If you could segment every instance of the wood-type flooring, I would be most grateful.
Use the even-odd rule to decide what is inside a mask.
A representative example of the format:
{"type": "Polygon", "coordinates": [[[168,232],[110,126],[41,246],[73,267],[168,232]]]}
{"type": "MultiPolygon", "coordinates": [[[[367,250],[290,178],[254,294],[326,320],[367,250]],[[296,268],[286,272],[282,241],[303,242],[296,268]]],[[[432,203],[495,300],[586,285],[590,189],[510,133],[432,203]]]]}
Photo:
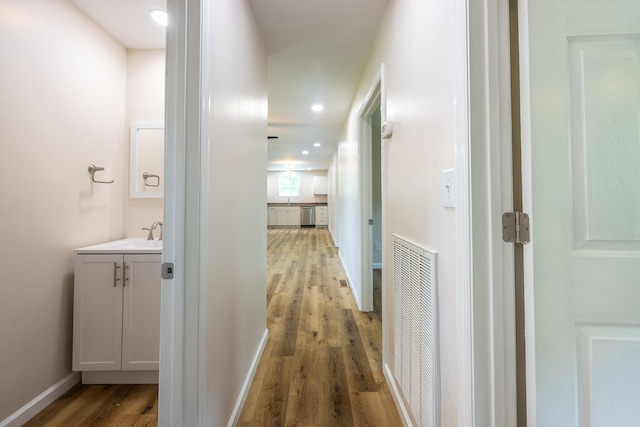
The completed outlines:
{"type": "Polygon", "coordinates": [[[381,336],[381,320],[379,314],[359,312],[349,286],[344,288],[346,277],[328,230],[324,228],[285,228],[268,230],[268,286],[267,291],[269,340],[265,349],[240,418],[239,426],[376,426],[393,427],[402,425],[382,371],[381,336]]]}
{"type": "MultiPolygon", "coordinates": [[[[375,312],[360,313],[346,281],[346,276],[327,228],[285,228],[268,230],[267,306],[269,338],[240,417],[239,427],[256,426],[370,426],[393,427],[402,426],[382,371],[379,272],[375,273],[375,312]]],[[[31,427],[122,426],[157,426],[157,385],[78,385],[51,404],[24,426],[31,427]]]]}
{"type": "Polygon", "coordinates": [[[158,385],[77,385],[47,407],[23,426],[26,427],[94,427],[103,426],[126,427],[136,427],[157,426],[158,422],[158,385]]]}

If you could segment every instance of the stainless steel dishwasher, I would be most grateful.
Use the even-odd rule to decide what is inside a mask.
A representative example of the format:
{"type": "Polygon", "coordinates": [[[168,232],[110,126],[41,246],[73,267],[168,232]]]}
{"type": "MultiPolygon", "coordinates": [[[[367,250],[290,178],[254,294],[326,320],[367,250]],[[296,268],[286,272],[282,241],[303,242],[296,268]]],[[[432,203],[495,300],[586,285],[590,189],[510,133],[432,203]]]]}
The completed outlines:
{"type": "Polygon", "coordinates": [[[315,227],[315,206],[302,206],[300,210],[301,212],[301,227],[315,227]]]}

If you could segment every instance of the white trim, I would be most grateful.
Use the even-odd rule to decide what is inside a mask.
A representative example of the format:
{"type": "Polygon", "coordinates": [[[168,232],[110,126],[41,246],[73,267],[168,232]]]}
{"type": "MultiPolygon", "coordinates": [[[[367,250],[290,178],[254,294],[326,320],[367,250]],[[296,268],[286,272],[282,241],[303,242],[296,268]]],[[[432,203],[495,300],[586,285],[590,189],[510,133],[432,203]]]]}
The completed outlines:
{"type": "MultiPolygon", "coordinates": [[[[361,258],[360,287],[361,293],[358,305],[360,311],[366,312],[373,311],[372,246],[372,227],[369,223],[369,219],[373,218],[372,213],[371,189],[372,185],[372,154],[371,143],[372,139],[371,124],[371,118],[379,107],[381,114],[381,124],[386,120],[386,103],[383,98],[384,74],[384,65],[382,64],[363,102],[358,114],[358,141],[359,163],[359,182],[360,202],[361,240],[360,254],[361,258]]],[[[382,244],[384,248],[384,232],[382,238],[382,244]]],[[[384,175],[380,178],[384,181],[384,175]]],[[[381,205],[384,206],[384,198],[381,205]]],[[[384,222],[384,211],[382,217],[384,222]]]]}
{"type": "Polygon", "coordinates": [[[48,406],[74,386],[80,382],[80,372],[71,372],[66,376],[55,384],[50,387],[37,396],[8,417],[0,422],[0,427],[20,427],[48,406]]]}
{"type": "Polygon", "coordinates": [[[148,370],[146,371],[82,371],[82,384],[158,384],[159,376],[159,371],[153,370],[148,370]]]}
{"type": "Polygon", "coordinates": [[[358,307],[360,308],[361,304],[360,296],[358,292],[354,287],[352,278],[349,274],[349,270],[346,268],[347,264],[344,259],[341,252],[337,252],[342,265],[343,270],[347,279],[347,282],[351,290],[358,307]]]}
{"type": "Polygon", "coordinates": [[[187,49],[186,7],[184,2],[176,0],[167,0],[167,11],[172,18],[173,25],[168,27],[167,34],[165,97],[165,182],[163,222],[163,262],[174,262],[174,280],[162,280],[160,358],[158,409],[158,423],[159,427],[182,426],[183,398],[183,366],[184,261],[184,242],[177,237],[183,235],[184,220],[184,188],[185,112],[185,80],[187,49]]]}
{"type": "Polygon", "coordinates": [[[232,427],[238,424],[240,416],[258,366],[263,352],[268,340],[269,333],[268,329],[265,329],[263,336],[259,344],[259,346],[250,366],[250,368],[244,382],[233,411],[228,423],[228,427],[232,427]]]}
{"type": "Polygon", "coordinates": [[[209,58],[201,52],[201,27],[203,12],[202,0],[191,2],[168,0],[167,5],[172,22],[167,31],[167,71],[165,101],[165,130],[166,134],[164,222],[163,262],[174,262],[174,279],[162,281],[161,342],[158,426],[176,427],[201,424],[204,394],[201,390],[204,379],[200,372],[200,308],[198,303],[201,284],[201,254],[200,167],[202,96],[201,79],[202,71],[201,58],[209,58]],[[185,205],[198,209],[185,209],[185,205]]]}
{"type": "Polygon", "coordinates": [[[472,322],[473,316],[472,293],[471,251],[470,174],[470,122],[469,65],[468,0],[457,0],[456,5],[456,51],[457,69],[455,102],[456,106],[456,196],[456,276],[458,303],[457,309],[458,327],[457,337],[458,359],[458,424],[462,426],[473,426],[475,417],[474,399],[473,326],[472,322]]]}
{"type": "Polygon", "coordinates": [[[377,269],[381,269],[383,268],[383,264],[381,263],[374,263],[373,262],[372,267],[374,270],[377,269]]]}
{"type": "Polygon", "coordinates": [[[389,363],[384,362],[383,372],[390,390],[391,394],[396,406],[399,415],[404,427],[413,427],[413,422],[410,413],[409,409],[402,398],[402,394],[395,378],[388,364],[389,363]]]}
{"type": "Polygon", "coordinates": [[[458,421],[460,425],[481,426],[514,425],[516,416],[515,379],[515,323],[513,289],[514,284],[513,261],[513,247],[502,242],[500,221],[503,210],[512,209],[511,141],[511,117],[509,63],[509,6],[506,0],[479,0],[474,2],[459,0],[457,4],[458,52],[457,104],[458,134],[456,149],[457,206],[456,210],[458,283],[458,360],[459,384],[458,421]]]}
{"type": "Polygon", "coordinates": [[[197,349],[197,369],[193,369],[197,376],[194,380],[193,386],[197,386],[197,425],[206,425],[207,401],[207,364],[209,360],[207,352],[207,331],[208,291],[209,237],[208,226],[210,217],[209,208],[210,127],[211,115],[210,107],[211,101],[212,58],[211,53],[211,0],[199,0],[199,8],[200,40],[198,61],[199,65],[199,92],[193,96],[191,105],[194,117],[198,117],[197,124],[194,118],[193,131],[198,125],[198,130],[193,139],[193,156],[191,166],[198,175],[193,177],[194,189],[192,203],[187,202],[187,207],[194,207],[194,225],[186,237],[190,237],[193,241],[194,256],[198,256],[198,265],[193,267],[198,274],[191,295],[193,299],[187,300],[187,307],[198,307],[197,312],[192,319],[197,328],[197,343],[193,343],[197,349]]]}

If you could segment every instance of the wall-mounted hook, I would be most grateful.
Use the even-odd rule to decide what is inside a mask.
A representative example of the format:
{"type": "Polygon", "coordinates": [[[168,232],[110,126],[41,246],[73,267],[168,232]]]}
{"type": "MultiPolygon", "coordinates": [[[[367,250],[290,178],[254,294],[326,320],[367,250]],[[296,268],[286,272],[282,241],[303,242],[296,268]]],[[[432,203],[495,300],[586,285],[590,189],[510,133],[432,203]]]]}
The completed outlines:
{"type": "Polygon", "coordinates": [[[101,171],[105,171],[103,167],[98,167],[92,164],[93,165],[89,165],[88,170],[88,171],[91,175],[91,181],[95,183],[99,183],[110,184],[114,182],[114,180],[108,181],[102,181],[96,180],[94,176],[95,172],[101,171]]]}
{"type": "Polygon", "coordinates": [[[159,187],[159,175],[150,174],[146,172],[144,172],[143,175],[144,185],[150,187],[159,187]],[[148,180],[150,178],[156,178],[157,180],[155,184],[151,184],[147,182],[147,178],[148,180]]]}

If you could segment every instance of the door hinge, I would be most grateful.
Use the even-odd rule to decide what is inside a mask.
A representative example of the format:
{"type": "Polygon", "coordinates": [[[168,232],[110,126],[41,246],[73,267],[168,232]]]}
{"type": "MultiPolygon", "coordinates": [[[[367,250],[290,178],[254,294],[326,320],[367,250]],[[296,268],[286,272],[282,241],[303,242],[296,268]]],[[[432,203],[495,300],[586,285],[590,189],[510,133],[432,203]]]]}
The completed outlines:
{"type": "Polygon", "coordinates": [[[523,212],[508,212],[503,214],[502,220],[503,232],[503,240],[508,243],[526,244],[530,242],[530,236],[529,215],[523,212]]]}
{"type": "Polygon", "coordinates": [[[174,277],[174,264],[172,263],[163,263],[162,265],[161,274],[161,278],[164,279],[173,279],[174,277]]]}

